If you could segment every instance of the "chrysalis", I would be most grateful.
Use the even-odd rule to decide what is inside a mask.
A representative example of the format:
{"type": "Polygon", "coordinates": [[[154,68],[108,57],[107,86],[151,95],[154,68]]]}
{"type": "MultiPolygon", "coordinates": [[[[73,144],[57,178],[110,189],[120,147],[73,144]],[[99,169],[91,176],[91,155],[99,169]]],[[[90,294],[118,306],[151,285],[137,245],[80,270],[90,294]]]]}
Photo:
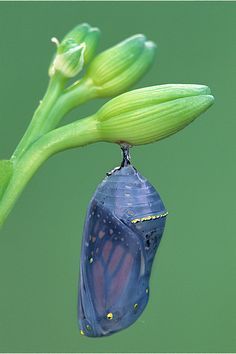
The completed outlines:
{"type": "Polygon", "coordinates": [[[123,146],[123,160],[121,166],[111,171],[98,187],[89,205],[85,222],[82,245],[80,272],[79,304],[78,309],[81,334],[92,337],[106,336],[126,328],[136,321],[143,311],[148,301],[149,293],[149,281],[153,260],[164,230],[167,212],[159,195],[153,186],[131,166],[128,147],[123,146]]]}

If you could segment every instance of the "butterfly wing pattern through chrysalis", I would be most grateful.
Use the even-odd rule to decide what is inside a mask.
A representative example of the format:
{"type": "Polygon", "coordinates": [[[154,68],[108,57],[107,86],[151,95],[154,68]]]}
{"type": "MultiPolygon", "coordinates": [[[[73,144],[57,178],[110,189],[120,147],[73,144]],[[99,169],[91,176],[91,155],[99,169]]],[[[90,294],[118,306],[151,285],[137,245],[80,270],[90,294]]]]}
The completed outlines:
{"type": "Polygon", "coordinates": [[[97,337],[109,335],[130,326],[142,313],[148,301],[149,293],[149,281],[153,260],[164,230],[167,212],[159,195],[155,189],[127,160],[120,167],[111,171],[98,187],[89,205],[85,223],[82,244],[80,275],[79,304],[78,308],[81,333],[91,337],[97,337]]]}

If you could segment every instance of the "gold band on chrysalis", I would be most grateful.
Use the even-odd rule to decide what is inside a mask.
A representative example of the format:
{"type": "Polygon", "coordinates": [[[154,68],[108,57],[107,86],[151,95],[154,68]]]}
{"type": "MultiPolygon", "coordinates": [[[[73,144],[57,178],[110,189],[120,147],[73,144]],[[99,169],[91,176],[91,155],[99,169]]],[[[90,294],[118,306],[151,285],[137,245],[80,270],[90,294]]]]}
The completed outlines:
{"type": "Polygon", "coordinates": [[[140,218],[138,218],[131,220],[131,223],[135,223],[145,221],[157,219],[164,217],[168,215],[168,212],[164,212],[164,213],[157,215],[148,216],[140,218]]]}

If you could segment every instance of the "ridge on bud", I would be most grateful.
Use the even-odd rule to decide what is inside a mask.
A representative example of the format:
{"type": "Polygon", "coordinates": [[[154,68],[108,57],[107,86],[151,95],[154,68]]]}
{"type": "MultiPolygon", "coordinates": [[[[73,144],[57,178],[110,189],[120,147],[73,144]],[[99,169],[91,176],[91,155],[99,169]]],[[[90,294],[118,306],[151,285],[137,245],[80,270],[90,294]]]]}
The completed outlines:
{"type": "Polygon", "coordinates": [[[175,84],[171,85],[162,85],[149,87],[131,91],[123,94],[113,99],[104,105],[96,114],[99,132],[102,140],[117,143],[124,142],[133,145],[138,145],[150,143],[164,138],[182,129],[190,123],[213,104],[214,100],[209,88],[203,85],[175,84]]]}
{"type": "Polygon", "coordinates": [[[155,43],[146,40],[145,36],[141,34],[135,35],[106,50],[95,57],[88,68],[86,76],[87,78],[91,79],[96,87],[97,95],[101,97],[107,97],[116,95],[123,92],[141,78],[153,62],[156,47],[155,43]]]}
{"type": "Polygon", "coordinates": [[[97,47],[100,35],[99,29],[90,27],[88,24],[85,23],[77,26],[66,35],[63,39],[61,43],[55,38],[51,39],[57,46],[57,51],[55,56],[49,69],[49,76],[53,76],[58,70],[61,74],[67,78],[71,78],[75,76],[82,70],[84,65],[88,64],[93,57],[97,47]]]}

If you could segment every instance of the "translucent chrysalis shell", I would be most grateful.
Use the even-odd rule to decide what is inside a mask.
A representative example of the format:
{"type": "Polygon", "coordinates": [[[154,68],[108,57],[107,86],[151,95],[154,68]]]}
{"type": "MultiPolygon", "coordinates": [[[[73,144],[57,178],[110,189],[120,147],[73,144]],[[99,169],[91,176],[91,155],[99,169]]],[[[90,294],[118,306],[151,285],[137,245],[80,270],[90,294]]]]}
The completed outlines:
{"type": "Polygon", "coordinates": [[[137,171],[129,162],[125,154],[122,166],[111,171],[98,187],[89,205],[85,222],[82,244],[80,275],[79,304],[78,308],[79,322],[82,334],[93,337],[106,336],[126,328],[136,321],[143,311],[148,301],[149,293],[149,280],[153,261],[164,230],[167,212],[158,193],[152,185],[142,176],[137,171]]]}

